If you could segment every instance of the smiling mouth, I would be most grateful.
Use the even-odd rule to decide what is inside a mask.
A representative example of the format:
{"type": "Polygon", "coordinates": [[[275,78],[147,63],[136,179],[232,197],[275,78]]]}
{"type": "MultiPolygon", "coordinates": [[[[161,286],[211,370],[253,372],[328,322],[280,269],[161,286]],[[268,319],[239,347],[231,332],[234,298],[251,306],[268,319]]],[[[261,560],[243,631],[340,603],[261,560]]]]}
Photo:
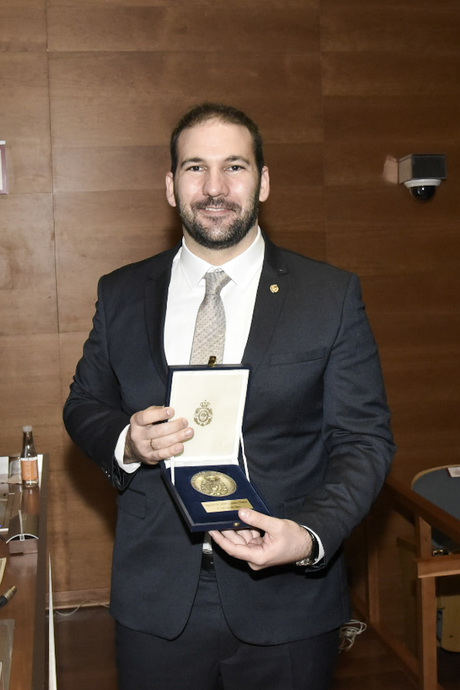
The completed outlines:
{"type": "Polygon", "coordinates": [[[212,206],[207,206],[200,210],[204,210],[205,212],[216,213],[228,212],[233,210],[226,207],[221,207],[223,206],[218,207],[212,206]]]}

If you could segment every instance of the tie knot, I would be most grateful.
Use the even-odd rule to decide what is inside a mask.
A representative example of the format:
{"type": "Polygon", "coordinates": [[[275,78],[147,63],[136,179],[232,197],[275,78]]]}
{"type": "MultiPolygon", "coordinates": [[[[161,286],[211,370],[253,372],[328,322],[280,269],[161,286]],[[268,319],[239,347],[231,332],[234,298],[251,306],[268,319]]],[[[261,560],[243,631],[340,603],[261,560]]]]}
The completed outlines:
{"type": "Polygon", "coordinates": [[[221,269],[214,271],[209,271],[205,274],[206,288],[206,296],[211,295],[219,295],[224,286],[230,281],[230,277],[221,269]]]}

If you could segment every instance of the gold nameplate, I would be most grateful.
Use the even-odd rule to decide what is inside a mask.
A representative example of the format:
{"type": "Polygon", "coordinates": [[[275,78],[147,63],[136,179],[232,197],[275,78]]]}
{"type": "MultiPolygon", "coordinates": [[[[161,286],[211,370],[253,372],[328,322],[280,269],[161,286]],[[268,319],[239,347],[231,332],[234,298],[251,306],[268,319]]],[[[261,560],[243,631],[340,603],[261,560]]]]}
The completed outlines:
{"type": "Polygon", "coordinates": [[[236,511],[242,508],[252,508],[252,505],[248,499],[237,499],[235,500],[211,501],[206,502],[202,502],[202,506],[207,513],[218,512],[232,511],[236,511]]]}
{"type": "Polygon", "coordinates": [[[208,496],[217,497],[227,496],[233,494],[237,488],[236,482],[228,475],[218,471],[208,470],[204,470],[193,475],[190,482],[193,488],[200,493],[208,496]]]}

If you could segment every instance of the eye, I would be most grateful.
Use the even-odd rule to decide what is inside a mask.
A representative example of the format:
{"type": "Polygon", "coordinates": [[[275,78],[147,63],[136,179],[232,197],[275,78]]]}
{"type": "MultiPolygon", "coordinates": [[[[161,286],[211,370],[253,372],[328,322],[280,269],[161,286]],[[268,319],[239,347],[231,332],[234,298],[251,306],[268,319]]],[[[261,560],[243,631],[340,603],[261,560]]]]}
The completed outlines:
{"type": "Polygon", "coordinates": [[[198,164],[194,164],[189,166],[185,169],[188,171],[195,172],[200,172],[203,168],[203,166],[198,164]]]}
{"type": "Polygon", "coordinates": [[[229,166],[228,166],[227,170],[231,172],[237,172],[241,170],[244,170],[244,166],[243,166],[240,164],[233,164],[229,166]]]}

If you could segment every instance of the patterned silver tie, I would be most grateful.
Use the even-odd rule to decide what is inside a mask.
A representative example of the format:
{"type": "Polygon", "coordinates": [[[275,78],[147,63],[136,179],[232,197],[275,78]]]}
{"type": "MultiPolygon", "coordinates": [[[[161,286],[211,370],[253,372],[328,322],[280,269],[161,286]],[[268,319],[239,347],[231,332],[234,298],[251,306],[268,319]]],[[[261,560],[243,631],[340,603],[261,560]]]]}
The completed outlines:
{"type": "Polygon", "coordinates": [[[225,312],[220,293],[222,289],[231,279],[221,268],[215,271],[209,271],[205,274],[206,288],[205,295],[197,313],[190,360],[190,364],[207,364],[211,356],[216,356],[216,363],[222,363],[225,343],[225,312]]]}
{"type": "MultiPolygon", "coordinates": [[[[229,276],[221,269],[214,271],[208,271],[205,275],[206,286],[205,295],[197,313],[195,328],[190,359],[190,364],[208,364],[210,356],[216,356],[216,363],[222,363],[225,341],[225,329],[226,325],[225,312],[220,293],[223,287],[230,281],[229,276]]],[[[211,536],[206,532],[203,536],[202,550],[204,554],[211,555],[212,551],[211,536]]]]}

